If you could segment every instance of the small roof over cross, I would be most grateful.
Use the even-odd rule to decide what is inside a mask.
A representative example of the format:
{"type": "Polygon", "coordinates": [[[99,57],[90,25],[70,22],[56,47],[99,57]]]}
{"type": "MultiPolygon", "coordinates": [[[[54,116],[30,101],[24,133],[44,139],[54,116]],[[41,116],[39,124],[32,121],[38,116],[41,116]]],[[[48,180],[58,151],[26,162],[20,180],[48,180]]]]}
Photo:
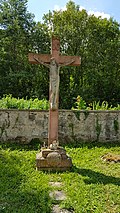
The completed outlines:
{"type": "Polygon", "coordinates": [[[56,141],[57,143],[58,139],[58,106],[59,88],[59,68],[62,66],[79,66],[81,62],[81,60],[79,56],[64,56],[60,54],[60,39],[54,36],[52,36],[51,49],[51,54],[43,54],[29,53],[28,58],[29,56],[29,62],[33,64],[42,64],[50,69],[50,81],[49,98],[50,102],[49,121],[48,142],[48,146],[54,142],[56,141]]]}

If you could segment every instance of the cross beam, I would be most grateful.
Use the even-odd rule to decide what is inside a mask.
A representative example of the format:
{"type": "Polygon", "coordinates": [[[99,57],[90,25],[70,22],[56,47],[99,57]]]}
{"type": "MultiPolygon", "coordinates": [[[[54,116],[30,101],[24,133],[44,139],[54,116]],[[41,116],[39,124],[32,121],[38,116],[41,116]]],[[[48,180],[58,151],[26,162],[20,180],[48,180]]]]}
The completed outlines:
{"type": "MultiPolygon", "coordinates": [[[[29,60],[29,62],[32,64],[39,64],[39,62],[34,59],[37,58],[39,59],[37,60],[41,60],[48,64],[50,64],[50,60],[53,56],[52,54],[48,55],[50,54],[40,54],[34,53],[30,53],[28,54],[29,60]]],[[[74,60],[74,62],[66,66],[79,66],[81,62],[80,61],[80,57],[78,56],[64,56],[60,55],[58,59],[59,59],[58,62],[59,60],[59,65],[65,65],[63,64],[69,60],[70,62],[70,60],[74,60]]]]}

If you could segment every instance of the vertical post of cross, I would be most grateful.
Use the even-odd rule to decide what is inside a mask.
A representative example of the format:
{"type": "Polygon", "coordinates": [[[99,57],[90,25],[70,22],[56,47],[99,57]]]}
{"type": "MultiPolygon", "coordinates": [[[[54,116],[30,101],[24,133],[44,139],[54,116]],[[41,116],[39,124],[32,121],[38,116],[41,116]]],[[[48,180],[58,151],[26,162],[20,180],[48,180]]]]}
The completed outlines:
{"type": "MultiPolygon", "coordinates": [[[[59,99],[59,95],[58,93],[57,100],[57,108],[54,110],[51,109],[51,105],[50,107],[49,114],[49,118],[48,133],[48,148],[52,142],[55,141],[58,143],[58,105],[59,99]]],[[[55,59],[55,60],[59,65],[59,61],[60,47],[60,39],[54,36],[52,36],[51,49],[51,57],[55,59]]],[[[51,92],[49,88],[49,98],[51,98],[51,92]]],[[[51,100],[49,100],[50,102],[51,104],[51,100]]]]}

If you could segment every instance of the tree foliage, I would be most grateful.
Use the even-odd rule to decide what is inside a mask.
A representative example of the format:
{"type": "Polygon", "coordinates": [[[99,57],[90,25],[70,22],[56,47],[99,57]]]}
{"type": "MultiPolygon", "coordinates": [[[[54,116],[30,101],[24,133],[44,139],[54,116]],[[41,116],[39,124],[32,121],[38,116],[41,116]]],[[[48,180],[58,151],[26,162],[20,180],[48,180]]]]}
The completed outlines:
{"type": "Polygon", "coordinates": [[[26,55],[29,50],[29,40],[28,31],[30,31],[31,25],[31,21],[32,23],[33,19],[32,15],[27,12],[26,9],[26,1],[19,1],[9,0],[7,1],[2,1],[1,14],[1,29],[2,33],[1,37],[1,42],[2,50],[0,54],[2,59],[0,69],[1,67],[0,73],[0,77],[1,95],[4,93],[12,93],[15,95],[22,95],[25,93],[21,90],[25,89],[27,93],[27,85],[29,81],[30,72],[29,74],[28,72],[27,63],[27,59],[26,55]]]}
{"type": "Polygon", "coordinates": [[[75,100],[78,95],[82,96],[87,103],[91,103],[93,101],[108,101],[110,104],[115,105],[120,102],[120,60],[119,62],[120,54],[120,30],[118,22],[110,18],[109,20],[95,17],[94,15],[89,16],[85,10],[79,11],[80,6],[71,1],[67,3],[65,11],[51,11],[43,16],[44,23],[36,22],[34,20],[34,15],[27,11],[27,0],[1,0],[0,19],[0,67],[0,94],[1,98],[5,94],[11,94],[15,97],[42,98],[48,98],[49,84],[49,71],[41,65],[31,65],[28,61],[28,52],[45,53],[50,53],[50,40],[52,34],[59,35],[61,42],[61,54],[66,55],[77,55],[81,56],[81,67],[65,67],[60,70],[60,108],[71,108],[75,100]]]}
{"type": "MultiPolygon", "coordinates": [[[[48,50],[45,44],[49,42],[49,39],[47,31],[47,27],[39,23],[35,23],[34,19],[34,15],[33,15],[27,11],[27,0],[2,0],[0,15],[1,19],[1,24],[0,28],[1,34],[1,44],[0,59],[1,57],[0,66],[0,95],[2,98],[3,94],[13,94],[14,97],[26,97],[36,96],[40,97],[44,88],[46,91],[46,87],[41,85],[47,85],[41,81],[39,85],[41,72],[44,70],[39,67],[35,67],[30,65],[28,61],[28,51],[44,52],[48,50]]],[[[43,96],[47,95],[45,90],[45,94],[43,96]]]]}
{"type": "Polygon", "coordinates": [[[89,16],[85,10],[80,11],[78,5],[71,1],[67,5],[67,10],[63,11],[62,10],[58,11],[50,12],[44,16],[45,23],[51,27],[51,31],[60,36],[61,40],[61,50],[62,54],[71,55],[80,55],[82,60],[80,68],[66,68],[61,71],[61,97],[63,97],[61,102],[65,104],[64,101],[66,101],[66,108],[68,103],[72,103],[73,99],[79,95],[80,95],[88,102],[95,100],[105,100],[112,103],[120,101],[120,60],[119,62],[120,54],[120,35],[119,24],[111,18],[110,20],[95,17],[95,15],[89,16]]]}

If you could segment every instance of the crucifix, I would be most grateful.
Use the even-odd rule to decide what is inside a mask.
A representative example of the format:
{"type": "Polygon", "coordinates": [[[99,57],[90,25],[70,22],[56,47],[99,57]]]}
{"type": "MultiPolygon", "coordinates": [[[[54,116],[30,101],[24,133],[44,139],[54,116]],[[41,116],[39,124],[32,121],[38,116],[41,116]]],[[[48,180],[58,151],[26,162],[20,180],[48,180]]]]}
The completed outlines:
{"type": "Polygon", "coordinates": [[[59,73],[60,67],[65,66],[79,66],[81,61],[79,56],[64,56],[60,55],[60,41],[58,37],[52,36],[51,49],[51,54],[41,54],[29,53],[29,62],[33,64],[41,64],[48,68],[49,68],[50,79],[49,94],[50,109],[49,110],[49,117],[48,136],[48,148],[52,147],[54,145],[58,144],[58,115],[59,89],[59,73]]]}

